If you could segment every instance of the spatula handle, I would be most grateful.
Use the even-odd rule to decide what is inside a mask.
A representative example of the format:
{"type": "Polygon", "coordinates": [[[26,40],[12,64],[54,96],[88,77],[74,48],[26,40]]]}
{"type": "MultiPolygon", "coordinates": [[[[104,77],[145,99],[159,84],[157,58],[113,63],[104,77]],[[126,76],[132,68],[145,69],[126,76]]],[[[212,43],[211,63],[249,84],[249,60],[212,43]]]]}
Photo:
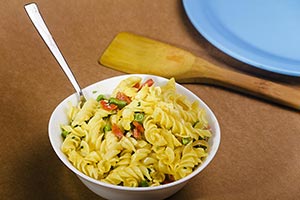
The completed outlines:
{"type": "Polygon", "coordinates": [[[300,91],[293,88],[278,84],[273,82],[239,73],[232,71],[227,69],[221,68],[201,58],[196,58],[193,69],[194,69],[195,73],[201,73],[201,77],[202,81],[208,83],[228,88],[253,95],[259,97],[296,109],[300,110],[300,91]]]}

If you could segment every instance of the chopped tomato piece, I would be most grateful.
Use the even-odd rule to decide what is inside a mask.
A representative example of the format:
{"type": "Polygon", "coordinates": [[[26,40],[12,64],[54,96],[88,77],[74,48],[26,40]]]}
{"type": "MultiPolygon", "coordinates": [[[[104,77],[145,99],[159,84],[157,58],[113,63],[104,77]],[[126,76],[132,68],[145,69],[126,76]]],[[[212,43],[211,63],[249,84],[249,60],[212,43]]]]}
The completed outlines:
{"type": "Polygon", "coordinates": [[[203,129],[207,130],[211,130],[211,129],[210,125],[206,125],[208,126],[203,129]]]}
{"type": "Polygon", "coordinates": [[[140,83],[138,82],[134,85],[133,86],[133,87],[139,89],[140,87],[140,83]]]}
{"type": "Polygon", "coordinates": [[[125,94],[121,92],[118,92],[116,96],[117,99],[127,102],[128,105],[131,101],[131,98],[129,97],[125,94]]]}
{"type": "Polygon", "coordinates": [[[174,177],[171,175],[169,175],[167,174],[164,181],[161,183],[165,184],[170,183],[175,181],[174,177]]]}
{"type": "Polygon", "coordinates": [[[154,83],[153,79],[148,79],[147,81],[143,83],[140,87],[141,88],[147,85],[149,87],[151,87],[154,83]]]}
{"type": "Polygon", "coordinates": [[[138,122],[137,121],[133,121],[133,125],[136,127],[133,129],[133,136],[137,139],[141,139],[142,133],[144,133],[144,127],[138,122]]]}
{"type": "Polygon", "coordinates": [[[151,79],[146,80],[143,84],[140,84],[139,82],[134,85],[133,86],[133,87],[138,89],[139,90],[143,87],[147,85],[149,87],[151,87],[154,83],[153,79],[149,78],[151,79]]]}
{"type": "Polygon", "coordinates": [[[115,124],[113,124],[112,127],[112,133],[117,137],[119,138],[117,139],[121,139],[124,135],[123,131],[115,124]]]}
{"type": "Polygon", "coordinates": [[[138,131],[143,133],[144,131],[144,127],[142,126],[143,125],[136,121],[133,121],[133,124],[138,131]]]}
{"type": "Polygon", "coordinates": [[[139,132],[137,128],[134,128],[133,130],[133,134],[134,138],[139,139],[141,139],[141,135],[142,137],[141,132],[139,132]]]}
{"type": "Polygon", "coordinates": [[[110,104],[105,100],[101,100],[100,103],[103,109],[108,110],[106,111],[111,111],[117,109],[118,107],[118,106],[114,104],[110,104]]]}

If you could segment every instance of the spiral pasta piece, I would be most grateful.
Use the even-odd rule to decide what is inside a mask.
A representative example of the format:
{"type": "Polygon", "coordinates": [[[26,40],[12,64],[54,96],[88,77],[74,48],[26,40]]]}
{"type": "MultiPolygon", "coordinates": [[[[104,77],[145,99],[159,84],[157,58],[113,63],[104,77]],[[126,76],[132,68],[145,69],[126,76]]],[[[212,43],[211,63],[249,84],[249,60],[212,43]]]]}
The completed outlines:
{"type": "Polygon", "coordinates": [[[74,121],[72,122],[72,126],[80,125],[84,122],[88,120],[94,115],[97,105],[97,101],[93,99],[89,99],[83,106],[82,109],[80,109],[74,118],[74,121]]]}
{"type": "Polygon", "coordinates": [[[143,180],[145,180],[145,177],[149,179],[150,180],[152,179],[149,173],[147,168],[143,166],[129,166],[127,167],[119,167],[115,169],[113,173],[110,174],[104,179],[102,181],[113,184],[118,185],[121,183],[125,186],[134,187],[138,187],[140,182],[143,180]]]}

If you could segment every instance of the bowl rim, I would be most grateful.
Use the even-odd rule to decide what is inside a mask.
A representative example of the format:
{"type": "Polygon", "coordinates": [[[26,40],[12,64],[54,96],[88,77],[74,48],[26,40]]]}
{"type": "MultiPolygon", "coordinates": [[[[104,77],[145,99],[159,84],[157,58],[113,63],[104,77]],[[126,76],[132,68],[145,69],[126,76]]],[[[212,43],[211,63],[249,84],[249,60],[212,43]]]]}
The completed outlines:
{"type": "MultiPolygon", "coordinates": [[[[147,187],[138,187],[120,186],[111,184],[92,178],[80,171],[69,161],[64,153],[59,148],[55,148],[54,134],[52,134],[52,130],[53,124],[58,123],[54,118],[60,107],[67,104],[69,100],[78,94],[74,93],[65,98],[56,106],[51,115],[49,120],[48,127],[48,136],[52,147],[54,151],[59,158],[63,163],[66,166],[74,173],[84,179],[97,185],[108,188],[113,189],[125,191],[145,191],[160,190],[181,184],[193,178],[207,167],[211,162],[215,156],[219,148],[221,139],[221,132],[219,123],[214,113],[206,103],[199,97],[187,88],[176,82],[176,89],[181,88],[179,89],[186,92],[190,95],[189,99],[190,98],[194,99],[199,102],[201,108],[204,108],[207,114],[213,123],[214,123],[215,129],[213,136],[214,138],[213,148],[211,148],[208,155],[202,163],[190,174],[180,179],[170,183],[157,186],[147,187]]],[[[169,79],[155,75],[147,74],[123,74],[125,75],[120,75],[101,80],[86,87],[82,89],[84,93],[91,88],[104,82],[113,81],[117,79],[122,80],[132,76],[137,76],[143,79],[149,78],[153,78],[157,79],[161,82],[164,83],[169,80],[169,79]]]]}

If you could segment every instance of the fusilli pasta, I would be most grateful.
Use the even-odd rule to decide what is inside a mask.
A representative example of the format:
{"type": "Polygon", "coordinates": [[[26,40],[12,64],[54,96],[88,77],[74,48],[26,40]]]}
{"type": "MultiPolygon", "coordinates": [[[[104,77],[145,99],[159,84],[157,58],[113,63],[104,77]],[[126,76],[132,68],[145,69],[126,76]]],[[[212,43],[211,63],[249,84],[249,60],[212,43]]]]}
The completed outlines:
{"type": "Polygon", "coordinates": [[[189,102],[185,96],[177,93],[174,78],[170,79],[165,86],[156,86],[152,79],[142,82],[141,78],[133,76],[120,82],[113,92],[111,98],[102,95],[96,99],[89,99],[82,107],[70,105],[67,115],[69,119],[69,124],[61,125],[62,133],[64,139],[61,149],[76,168],[90,177],[112,184],[132,187],[147,186],[155,186],[168,183],[182,178],[190,174],[206,158],[209,147],[208,140],[211,136],[211,131],[203,109],[199,107],[197,102],[189,102]]]}

